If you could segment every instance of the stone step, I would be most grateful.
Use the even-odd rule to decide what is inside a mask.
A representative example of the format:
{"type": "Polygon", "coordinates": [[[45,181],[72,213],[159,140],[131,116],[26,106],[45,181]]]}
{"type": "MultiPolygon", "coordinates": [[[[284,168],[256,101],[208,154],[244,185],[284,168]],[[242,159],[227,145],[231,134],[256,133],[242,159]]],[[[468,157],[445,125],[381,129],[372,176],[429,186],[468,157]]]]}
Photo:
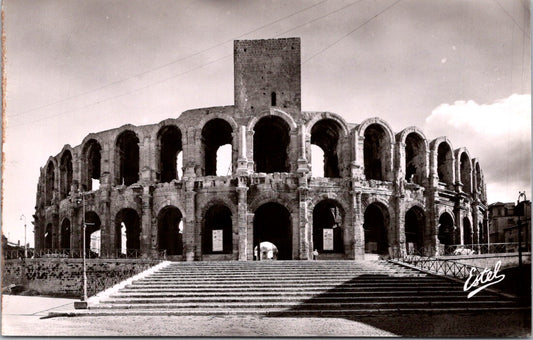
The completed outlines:
{"type": "MultiPolygon", "coordinates": [[[[240,302],[244,303],[253,302],[257,303],[268,302],[294,302],[299,303],[303,299],[314,302],[322,302],[343,303],[347,301],[352,303],[361,302],[372,302],[376,303],[389,302],[412,302],[432,300],[437,300],[442,302],[461,301],[465,301],[465,295],[433,295],[419,296],[415,295],[403,296],[336,296],[318,295],[320,296],[308,295],[306,296],[241,296],[227,297],[221,296],[187,297],[152,297],[148,298],[120,297],[109,298],[100,302],[106,304],[112,303],[131,304],[154,304],[158,303],[162,304],[183,303],[213,303],[240,302]]],[[[484,296],[477,299],[486,301],[491,297],[484,296]]]]}
{"type": "MultiPolygon", "coordinates": [[[[185,297],[228,297],[257,296],[274,297],[295,296],[305,298],[317,296],[332,296],[343,297],[360,296],[360,294],[371,297],[391,296],[390,291],[360,291],[344,290],[340,289],[327,291],[325,292],[321,289],[309,289],[302,291],[275,290],[267,291],[262,291],[254,290],[244,291],[240,290],[226,291],[215,290],[209,291],[187,291],[183,292],[162,290],[163,291],[154,291],[148,290],[144,291],[135,290],[123,291],[109,296],[111,298],[130,298],[185,297]]],[[[452,296],[457,296],[465,298],[466,293],[458,290],[428,290],[424,291],[416,290],[407,290],[403,291],[395,291],[393,296],[418,296],[423,297],[439,295],[452,296]]],[[[493,294],[481,292],[475,295],[480,296],[494,298],[493,294]]]]}
{"type": "Polygon", "coordinates": [[[397,302],[393,301],[373,302],[330,302],[332,301],[322,302],[308,301],[303,304],[299,301],[290,302],[286,301],[281,302],[247,302],[243,301],[233,302],[215,302],[211,301],[204,303],[199,302],[189,303],[130,303],[118,303],[108,304],[102,303],[92,307],[92,309],[111,309],[115,308],[120,309],[131,309],[135,308],[142,309],[196,309],[235,308],[239,309],[246,308],[292,308],[332,310],[333,309],[348,309],[353,308],[357,309],[368,308],[374,309],[387,308],[396,308],[411,309],[432,307],[433,308],[466,307],[481,306],[485,307],[494,306],[511,306],[516,304],[510,301],[497,301],[489,300],[467,301],[463,300],[461,301],[419,301],[397,302]]]}
{"type": "MultiPolygon", "coordinates": [[[[206,276],[195,278],[187,277],[168,277],[164,278],[154,277],[149,277],[133,281],[136,282],[184,282],[182,283],[191,282],[253,282],[276,281],[280,282],[285,281],[327,281],[344,282],[348,281],[365,282],[415,282],[415,278],[409,277],[388,277],[372,278],[364,277],[342,276],[300,276],[284,277],[262,276],[236,277],[213,277],[206,276]]],[[[434,283],[444,281],[438,278],[424,277],[422,278],[416,278],[416,282],[423,283],[434,283]]]]}

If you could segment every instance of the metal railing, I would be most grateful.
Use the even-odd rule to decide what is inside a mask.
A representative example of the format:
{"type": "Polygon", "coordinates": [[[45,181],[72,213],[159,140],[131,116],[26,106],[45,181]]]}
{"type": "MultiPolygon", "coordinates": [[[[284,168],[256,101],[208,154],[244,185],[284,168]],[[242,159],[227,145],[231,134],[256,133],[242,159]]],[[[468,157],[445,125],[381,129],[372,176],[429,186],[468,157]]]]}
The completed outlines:
{"type": "MultiPolygon", "coordinates": [[[[462,280],[467,279],[470,275],[471,271],[473,276],[481,272],[485,269],[479,267],[454,261],[449,259],[432,257],[415,254],[402,254],[398,251],[392,255],[391,259],[400,262],[434,273],[451,277],[462,280]]],[[[421,255],[424,251],[417,251],[421,255]]]]}
{"type": "MultiPolygon", "coordinates": [[[[444,246],[444,255],[465,255],[484,254],[505,253],[509,253],[518,252],[519,242],[512,242],[510,243],[493,243],[471,244],[462,245],[460,244],[450,245],[444,246]]],[[[527,252],[531,252],[531,244],[527,243],[528,244],[522,243],[522,250],[527,252]]]]}
{"type": "MultiPolygon", "coordinates": [[[[62,248],[64,249],[39,249],[41,250],[28,249],[28,258],[82,258],[83,254],[83,249],[62,248]]],[[[119,250],[105,251],[101,251],[97,249],[86,249],[85,254],[86,258],[130,259],[136,259],[144,257],[139,249],[127,249],[124,251],[119,250]]],[[[15,250],[7,250],[3,251],[3,255],[4,259],[13,259],[24,258],[24,250],[19,249],[15,250]]],[[[149,254],[148,257],[158,259],[166,259],[166,250],[160,250],[155,254],[149,254]]]]}

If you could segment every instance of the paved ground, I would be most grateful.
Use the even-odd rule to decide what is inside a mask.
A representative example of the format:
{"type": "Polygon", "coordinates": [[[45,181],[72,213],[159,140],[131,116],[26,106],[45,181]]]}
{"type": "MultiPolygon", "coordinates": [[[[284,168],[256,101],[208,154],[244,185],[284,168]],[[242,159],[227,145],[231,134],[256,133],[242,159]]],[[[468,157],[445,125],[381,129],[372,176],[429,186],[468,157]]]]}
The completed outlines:
{"type": "Polygon", "coordinates": [[[528,336],[531,331],[531,318],[529,313],[508,313],[504,315],[493,313],[482,315],[456,314],[385,316],[329,318],[305,317],[271,317],[237,316],[214,317],[208,316],[144,316],[80,317],[72,318],[64,317],[40,319],[54,309],[64,311],[72,308],[74,300],[52,298],[3,295],[2,300],[2,335],[53,336],[88,336],[92,335],[107,336],[131,336],[135,335],[152,336],[372,336],[425,336],[469,337],[528,336]]]}

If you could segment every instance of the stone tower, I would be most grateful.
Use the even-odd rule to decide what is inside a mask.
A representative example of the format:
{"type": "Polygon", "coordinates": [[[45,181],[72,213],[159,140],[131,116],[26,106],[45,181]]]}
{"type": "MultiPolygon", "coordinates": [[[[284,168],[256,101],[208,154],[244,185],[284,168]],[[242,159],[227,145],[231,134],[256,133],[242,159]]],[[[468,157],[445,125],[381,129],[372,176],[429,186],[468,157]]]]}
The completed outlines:
{"type": "Polygon", "coordinates": [[[239,40],[234,42],[234,80],[235,112],[237,116],[244,117],[260,113],[271,108],[278,108],[290,114],[299,114],[301,110],[301,79],[300,38],[284,38],[282,39],[256,40],[239,40]]]}

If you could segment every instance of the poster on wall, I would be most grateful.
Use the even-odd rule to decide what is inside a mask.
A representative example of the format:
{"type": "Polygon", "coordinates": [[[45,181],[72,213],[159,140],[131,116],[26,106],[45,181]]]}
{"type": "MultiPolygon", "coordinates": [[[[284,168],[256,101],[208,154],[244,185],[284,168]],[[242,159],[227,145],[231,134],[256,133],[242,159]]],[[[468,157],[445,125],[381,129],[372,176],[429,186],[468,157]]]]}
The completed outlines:
{"type": "Polygon", "coordinates": [[[333,249],[333,229],[331,228],[325,228],[327,229],[323,229],[323,250],[328,250],[332,251],[333,249]]]}
{"type": "Polygon", "coordinates": [[[212,251],[215,252],[219,251],[223,251],[223,230],[213,230],[212,233],[212,251]]]}

